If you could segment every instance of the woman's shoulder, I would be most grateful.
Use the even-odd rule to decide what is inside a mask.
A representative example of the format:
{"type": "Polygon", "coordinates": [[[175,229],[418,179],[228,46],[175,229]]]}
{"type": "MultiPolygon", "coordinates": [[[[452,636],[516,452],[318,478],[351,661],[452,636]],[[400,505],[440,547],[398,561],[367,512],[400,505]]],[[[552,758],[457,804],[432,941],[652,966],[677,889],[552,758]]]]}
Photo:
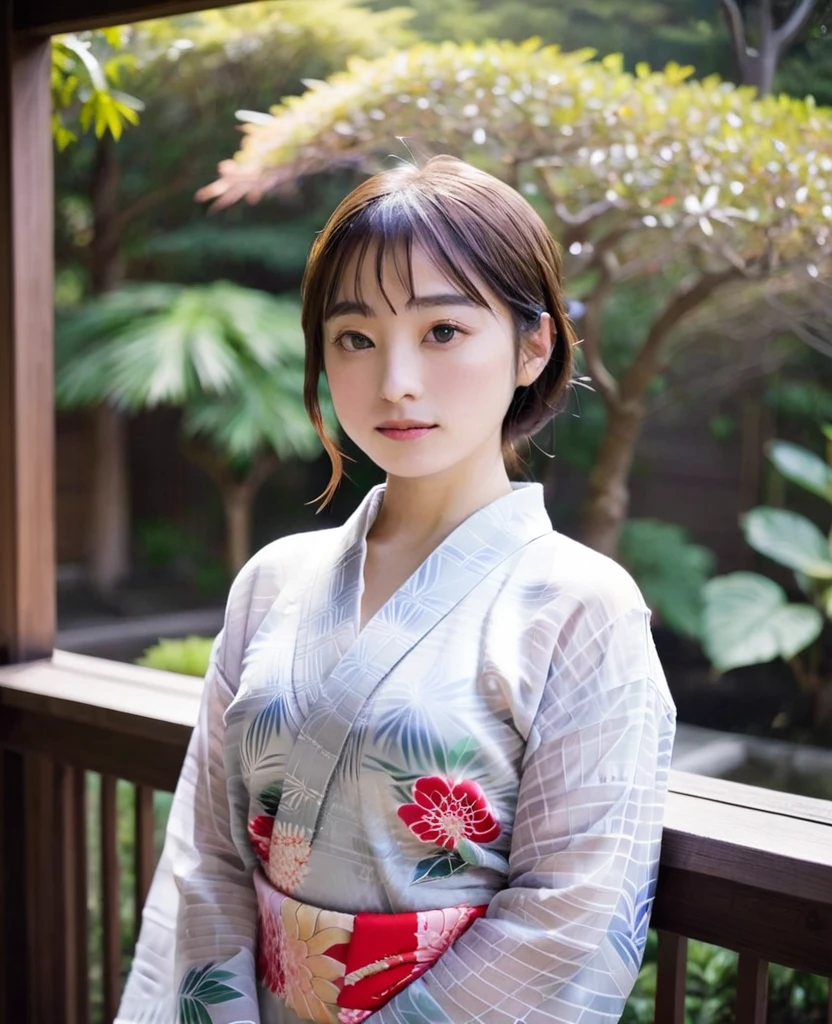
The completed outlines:
{"type": "Polygon", "coordinates": [[[329,528],[287,535],[270,542],[253,555],[238,573],[231,586],[228,601],[229,608],[251,603],[254,598],[263,599],[272,593],[274,599],[289,579],[297,578],[299,573],[309,568],[310,559],[335,537],[338,528],[329,528]]]}
{"type": "Polygon", "coordinates": [[[528,552],[523,564],[524,584],[533,586],[542,604],[578,607],[592,612],[594,618],[612,620],[631,612],[648,610],[638,586],[626,568],[612,558],[564,534],[554,531],[542,538],[528,552]]]}
{"type": "Polygon", "coordinates": [[[289,581],[296,580],[309,570],[311,562],[336,533],[335,528],[288,535],[269,543],[252,556],[238,573],[231,586],[226,605],[221,641],[216,654],[217,662],[227,680],[233,680],[239,669],[244,651],[276,600],[289,581]]]}

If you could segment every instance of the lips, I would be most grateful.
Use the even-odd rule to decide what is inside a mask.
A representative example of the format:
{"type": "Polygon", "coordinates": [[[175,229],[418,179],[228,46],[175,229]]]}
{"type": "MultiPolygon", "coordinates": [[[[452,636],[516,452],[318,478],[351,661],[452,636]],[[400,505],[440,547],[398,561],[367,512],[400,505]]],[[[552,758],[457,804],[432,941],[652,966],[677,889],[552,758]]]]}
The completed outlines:
{"type": "Polygon", "coordinates": [[[423,429],[430,429],[435,425],[427,422],[405,419],[400,420],[385,421],[376,428],[382,430],[400,430],[423,429]]]}
{"type": "Polygon", "coordinates": [[[375,429],[389,440],[399,441],[415,440],[424,436],[432,430],[437,425],[411,420],[404,420],[400,421],[391,421],[382,424],[375,429]]]}

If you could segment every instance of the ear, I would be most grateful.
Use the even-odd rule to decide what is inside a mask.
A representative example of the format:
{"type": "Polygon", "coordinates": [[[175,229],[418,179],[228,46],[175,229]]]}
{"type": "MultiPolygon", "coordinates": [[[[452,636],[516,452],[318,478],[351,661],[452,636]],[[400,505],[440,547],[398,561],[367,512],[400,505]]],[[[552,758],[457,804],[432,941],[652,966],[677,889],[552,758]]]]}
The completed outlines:
{"type": "Polygon", "coordinates": [[[555,340],[554,324],[551,315],[544,311],[540,317],[540,322],[534,330],[522,337],[518,362],[516,387],[529,386],[538,378],[547,364],[551,355],[555,340]]]}

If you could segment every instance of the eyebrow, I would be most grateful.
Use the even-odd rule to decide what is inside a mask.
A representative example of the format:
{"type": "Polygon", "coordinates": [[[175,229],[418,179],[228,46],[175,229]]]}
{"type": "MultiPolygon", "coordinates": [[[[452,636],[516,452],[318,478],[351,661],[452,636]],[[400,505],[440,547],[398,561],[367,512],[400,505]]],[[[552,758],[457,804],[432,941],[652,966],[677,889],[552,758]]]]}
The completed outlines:
{"type": "MultiPolygon", "coordinates": [[[[424,296],[414,296],[406,304],[406,309],[418,309],[448,306],[480,307],[481,303],[465,295],[458,293],[443,293],[424,296]]],[[[358,315],[368,318],[374,317],[375,313],[367,303],[357,300],[342,300],[335,303],[328,312],[326,319],[347,315],[358,315]]]]}

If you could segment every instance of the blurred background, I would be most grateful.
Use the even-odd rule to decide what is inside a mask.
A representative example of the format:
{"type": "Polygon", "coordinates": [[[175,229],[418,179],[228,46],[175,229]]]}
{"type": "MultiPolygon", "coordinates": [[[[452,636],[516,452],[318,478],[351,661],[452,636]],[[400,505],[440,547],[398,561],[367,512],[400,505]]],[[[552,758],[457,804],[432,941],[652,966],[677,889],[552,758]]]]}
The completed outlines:
{"type": "MultiPolygon", "coordinates": [[[[303,412],[298,288],[310,242],[340,198],[375,168],[452,151],[513,183],[535,205],[563,246],[571,313],[582,339],[579,378],[560,417],[528,447],[527,474],[543,482],[554,527],[615,557],[633,573],[653,611],[654,632],[681,720],[675,767],[832,800],[832,556],[828,542],[832,479],[832,3],[822,0],[421,0],[405,5],[378,0],[273,0],[54,39],[53,82],[56,176],[59,648],[201,675],[231,577],[253,551],[279,535],[342,522],[380,474],[358,454],[332,507],[317,516],[312,501],[325,487],[330,468],[303,412]]],[[[689,1018],[729,1021],[736,955],[701,945],[689,958],[689,1018]]],[[[820,1021],[827,983],[783,970],[772,981],[777,1020],[820,1021]]],[[[651,1018],[649,970],[628,1009],[632,1020],[651,1018]]]]}

